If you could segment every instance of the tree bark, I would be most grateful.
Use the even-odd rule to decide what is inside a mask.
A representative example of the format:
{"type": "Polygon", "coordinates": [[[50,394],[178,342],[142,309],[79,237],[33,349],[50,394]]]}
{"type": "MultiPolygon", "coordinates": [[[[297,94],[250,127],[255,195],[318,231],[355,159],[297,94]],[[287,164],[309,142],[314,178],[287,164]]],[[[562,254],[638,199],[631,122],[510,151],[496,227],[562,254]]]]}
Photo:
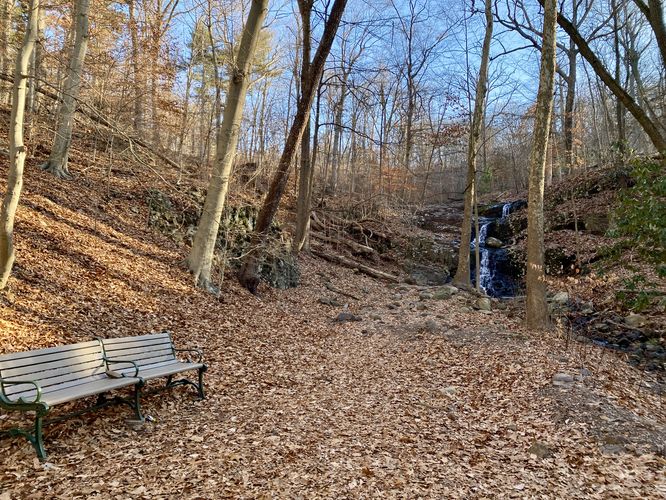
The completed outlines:
{"type": "MultiPolygon", "coordinates": [[[[467,184],[465,192],[465,200],[457,269],[453,281],[458,284],[465,285],[470,285],[470,250],[472,219],[473,205],[476,198],[476,169],[477,147],[484,111],[487,88],[487,80],[491,40],[492,42],[493,20],[491,6],[491,0],[485,0],[485,13],[486,23],[485,34],[482,49],[482,55],[476,91],[474,109],[470,132],[467,156],[467,184]]],[[[480,243],[477,235],[477,248],[480,243]]]]}
{"type": "Polygon", "coordinates": [[[143,137],[144,129],[144,80],[140,70],[140,41],[135,13],[135,0],[128,0],[128,9],[129,13],[128,26],[130,34],[131,52],[131,63],[132,69],[134,98],[133,105],[134,121],[133,119],[134,129],[134,133],[139,137],[143,137]]]}
{"type": "MultiPolygon", "coordinates": [[[[13,0],[0,0],[0,70],[3,74],[7,74],[9,71],[10,63],[9,38],[11,23],[11,17],[13,4],[13,0]]],[[[4,83],[0,85],[0,103],[7,103],[11,96],[11,92],[10,88],[5,88],[4,83]]]]}
{"type": "Polygon", "coordinates": [[[29,64],[30,60],[38,36],[39,0],[30,0],[28,21],[22,46],[17,56],[12,97],[12,108],[10,120],[9,142],[9,170],[7,187],[0,210],[0,290],[5,287],[10,276],[15,258],[15,252],[13,242],[13,232],[15,216],[22,189],[23,179],[23,172],[26,154],[26,150],[23,140],[23,124],[29,64]]]}
{"type": "Polygon", "coordinates": [[[220,222],[228,189],[229,180],[236,152],[246,94],[250,81],[252,63],[260,31],[268,9],[268,0],[253,0],[243,32],[237,58],[234,65],[227,95],[222,124],[218,136],[215,167],[210,182],[200,221],[196,231],[192,248],[187,260],[190,271],[194,274],[195,284],[201,288],[211,289],[211,269],[220,222]]]}
{"type": "Polygon", "coordinates": [[[71,140],[74,117],[80,88],[81,74],[87,48],[89,33],[89,22],[88,18],[89,6],[89,0],[77,0],[74,14],[75,40],[69,63],[63,91],[63,98],[56,119],[58,124],[54,141],[49,159],[41,168],[51,173],[57,177],[66,179],[71,177],[68,168],[68,154],[71,140]]]}
{"type": "Polygon", "coordinates": [[[303,135],[314,97],[317,85],[322,73],[345,8],[347,0],[335,0],[325,26],[319,46],[312,62],[309,80],[300,97],[293,123],[290,128],[282,154],[268,193],[258,216],[257,224],[252,235],[250,249],[244,260],[239,275],[239,282],[253,293],[256,293],[259,282],[259,270],[263,252],[262,248],[267,236],[269,228],[276,213],[290,173],[290,166],[293,160],[297,145],[303,135]]]}
{"type": "Polygon", "coordinates": [[[528,327],[534,329],[542,329],[547,327],[549,322],[546,295],[544,260],[544,219],[543,214],[544,174],[547,157],[548,140],[551,127],[555,68],[557,4],[556,0],[540,0],[545,2],[544,13],[543,44],[542,43],[540,76],[536,107],[533,144],[530,156],[530,167],[528,197],[528,222],[526,283],[527,287],[526,310],[526,322],[528,327]]]}
{"type": "MultiPolygon", "coordinates": [[[[297,204],[297,211],[296,232],[293,247],[295,253],[301,252],[306,242],[309,227],[313,181],[313,169],[310,136],[310,121],[308,112],[307,121],[301,141],[300,171],[297,204]]],[[[311,60],[311,12],[313,5],[313,0],[299,0],[298,5],[302,22],[303,40],[301,70],[301,94],[306,87],[309,77],[311,60]]]]}

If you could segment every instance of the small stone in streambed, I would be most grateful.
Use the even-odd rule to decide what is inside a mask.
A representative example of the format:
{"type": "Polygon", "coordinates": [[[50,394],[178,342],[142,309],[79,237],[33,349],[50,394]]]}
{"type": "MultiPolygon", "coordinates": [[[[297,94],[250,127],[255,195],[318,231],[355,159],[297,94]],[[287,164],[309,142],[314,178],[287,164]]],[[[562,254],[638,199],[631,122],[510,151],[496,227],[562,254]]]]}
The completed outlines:
{"type": "Polygon", "coordinates": [[[491,306],[491,300],[487,297],[480,297],[480,298],[476,300],[473,306],[475,309],[483,311],[491,311],[492,307],[491,306]]]}
{"type": "Polygon", "coordinates": [[[340,313],[339,313],[337,317],[333,320],[336,322],[360,321],[363,319],[361,318],[348,311],[344,311],[340,313]]]}
{"type": "Polygon", "coordinates": [[[493,237],[487,237],[485,241],[485,245],[486,247],[495,248],[500,248],[503,246],[503,242],[497,238],[493,237]]]}
{"type": "Polygon", "coordinates": [[[419,296],[420,300],[429,300],[433,298],[433,294],[423,291],[419,293],[419,296]]]}

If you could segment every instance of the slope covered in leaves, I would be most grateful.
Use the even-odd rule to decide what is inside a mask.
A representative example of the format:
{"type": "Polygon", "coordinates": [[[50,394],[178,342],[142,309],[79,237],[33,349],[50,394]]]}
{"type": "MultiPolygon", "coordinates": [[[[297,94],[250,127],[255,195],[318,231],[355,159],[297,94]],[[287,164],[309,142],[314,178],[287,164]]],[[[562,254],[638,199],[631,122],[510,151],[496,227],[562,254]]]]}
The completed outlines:
{"type": "MultiPolygon", "coordinates": [[[[542,497],[657,498],[666,494],[664,447],[665,408],[653,375],[638,372],[610,353],[588,344],[578,345],[557,334],[534,334],[521,329],[520,309],[511,305],[487,315],[471,308],[476,298],[463,292],[439,301],[414,285],[393,287],[307,256],[302,257],[303,286],[287,291],[266,290],[257,298],[226,279],[219,299],[193,288],[190,275],[179,266],[187,250],[147,227],[146,188],[165,187],[160,176],[121,162],[110,174],[82,153],[78,142],[71,157],[75,181],[58,181],[39,172],[40,150],[29,162],[16,231],[17,261],[9,289],[0,295],[0,353],[86,340],[94,336],[135,335],[170,329],[178,345],[202,347],[209,370],[206,378],[207,400],[195,403],[192,391],[182,389],[144,400],[144,412],[155,419],[137,427],[124,421],[131,415],[121,406],[52,425],[46,431],[48,462],[40,465],[25,439],[0,439],[0,497],[5,498],[367,498],[542,497]],[[353,322],[332,321],[345,308],[320,299],[336,299],[362,320],[353,322]],[[571,373],[578,381],[558,387],[551,382],[555,373],[571,373]],[[359,298],[353,299],[330,291],[339,289],[359,298]]],[[[6,159],[0,159],[0,189],[4,189],[6,159]]],[[[13,418],[1,412],[0,426],[8,428],[13,418]]]]}

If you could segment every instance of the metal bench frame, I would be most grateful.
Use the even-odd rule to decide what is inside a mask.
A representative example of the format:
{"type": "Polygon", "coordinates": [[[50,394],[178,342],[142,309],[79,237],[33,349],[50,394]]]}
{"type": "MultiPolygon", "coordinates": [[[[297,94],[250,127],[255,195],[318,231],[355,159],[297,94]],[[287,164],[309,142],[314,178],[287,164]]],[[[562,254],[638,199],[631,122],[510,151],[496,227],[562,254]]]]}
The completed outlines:
{"type": "MultiPolygon", "coordinates": [[[[91,394],[73,395],[69,398],[52,405],[42,400],[44,396],[44,390],[38,376],[33,380],[22,378],[3,377],[0,370],[0,408],[10,411],[29,412],[35,412],[33,428],[24,428],[16,427],[0,431],[0,436],[16,437],[21,436],[28,440],[34,448],[40,461],[44,461],[47,455],[45,449],[43,439],[43,432],[44,426],[92,411],[96,411],[112,404],[124,404],[133,409],[136,420],[143,420],[140,402],[141,390],[145,383],[142,379],[136,377],[138,370],[137,364],[129,363],[134,365],[134,374],[124,378],[132,379],[130,383],[118,388],[115,384],[109,384],[108,390],[91,394]],[[95,403],[77,411],[66,413],[55,418],[46,418],[57,404],[66,403],[89,397],[97,395],[95,403]],[[8,392],[10,388],[18,385],[32,386],[35,394],[29,397],[20,396],[13,400],[8,392]],[[125,398],[117,395],[112,398],[107,397],[109,391],[128,387],[134,387],[134,393],[132,398],[125,398]]],[[[22,367],[29,367],[32,359],[34,367],[38,367],[42,350],[26,351],[22,361],[22,367]],[[35,353],[33,357],[29,355],[35,353]]],[[[101,360],[107,372],[111,371],[109,367],[120,364],[129,364],[124,360],[115,360],[107,357],[100,346],[102,356],[101,360]]],[[[88,375],[77,380],[104,381],[104,377],[94,379],[88,375]]],[[[67,348],[78,344],[59,346],[62,351],[54,351],[58,354],[67,348]]],[[[38,374],[40,370],[36,369],[33,374],[38,374]]],[[[109,381],[115,380],[107,375],[109,381]]],[[[50,387],[58,387],[57,383],[50,387]]],[[[30,372],[25,377],[30,378],[30,372]]]]}
{"type": "MultiPolygon", "coordinates": [[[[208,368],[203,362],[203,353],[197,349],[182,349],[176,348],[170,332],[166,331],[161,333],[147,335],[105,339],[99,338],[106,356],[113,355],[114,361],[124,361],[123,356],[118,354],[124,348],[112,347],[126,343],[130,346],[149,342],[153,342],[153,350],[158,349],[162,354],[161,359],[168,358],[167,363],[172,369],[173,373],[165,374],[160,374],[153,376],[146,372],[154,367],[155,354],[151,353],[150,347],[145,350],[144,358],[139,358],[140,354],[129,360],[138,368],[137,376],[146,382],[154,379],[167,377],[165,386],[143,391],[143,394],[153,394],[167,390],[180,385],[189,385],[196,389],[200,401],[205,399],[203,377],[208,368]],[[174,380],[175,376],[181,373],[194,370],[198,370],[197,382],[184,377],[174,380]],[[176,356],[181,353],[191,353],[195,355],[195,362],[180,362],[176,356]],[[169,355],[164,351],[170,351],[169,355]]],[[[142,346],[135,349],[125,348],[134,351],[146,346],[142,346]]]]}

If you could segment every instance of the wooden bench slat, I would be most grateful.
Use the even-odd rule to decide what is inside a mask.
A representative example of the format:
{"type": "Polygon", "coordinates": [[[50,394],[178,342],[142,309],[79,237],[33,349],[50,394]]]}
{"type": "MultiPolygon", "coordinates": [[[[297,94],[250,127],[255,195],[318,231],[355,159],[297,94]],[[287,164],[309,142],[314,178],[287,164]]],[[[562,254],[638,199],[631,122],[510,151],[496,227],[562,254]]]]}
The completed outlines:
{"type": "Polygon", "coordinates": [[[104,364],[103,358],[101,353],[92,353],[88,354],[84,354],[71,358],[50,361],[50,362],[5,369],[0,369],[0,376],[3,378],[17,378],[33,376],[33,378],[40,378],[44,376],[48,377],[50,375],[42,372],[48,372],[54,370],[62,370],[76,371],[82,368],[80,365],[95,363],[100,366],[104,364]]]}
{"type": "MultiPolygon", "coordinates": [[[[106,367],[102,366],[97,366],[97,367],[78,372],[70,372],[58,376],[38,379],[34,378],[32,380],[38,383],[44,392],[48,392],[52,386],[61,386],[59,385],[69,382],[74,382],[78,380],[84,381],[101,376],[105,376],[106,372],[106,367]]],[[[6,386],[5,392],[9,395],[22,391],[21,386],[15,385],[6,386]]],[[[32,385],[28,388],[33,389],[32,385]]],[[[24,380],[24,378],[19,378],[24,380]]]]}
{"type": "MultiPolygon", "coordinates": [[[[150,364],[161,361],[166,361],[170,359],[175,359],[173,352],[169,349],[164,349],[159,351],[153,351],[123,356],[109,356],[109,359],[135,362],[139,366],[146,364],[150,364]]],[[[109,365],[112,367],[113,363],[109,365]]]]}
{"type": "Polygon", "coordinates": [[[121,337],[104,339],[103,340],[105,347],[108,349],[115,344],[130,343],[134,342],[141,343],[153,341],[157,339],[165,339],[170,342],[170,335],[167,333],[157,333],[159,334],[154,334],[138,336],[121,337]]]}
{"type": "Polygon", "coordinates": [[[50,392],[43,397],[44,402],[52,406],[58,404],[89,396],[107,392],[111,390],[129,386],[136,384],[137,379],[133,378],[115,379],[104,378],[99,380],[50,392]]]}
{"type": "Polygon", "coordinates": [[[85,342],[36,350],[30,351],[24,351],[0,355],[0,364],[8,361],[26,358],[33,359],[37,357],[54,353],[73,351],[90,347],[96,347],[100,348],[100,343],[96,340],[85,342]]]}
{"type": "MultiPolygon", "coordinates": [[[[101,380],[114,380],[102,375],[96,375],[98,376],[93,376],[87,379],[79,379],[73,380],[54,386],[47,387],[42,393],[43,397],[53,392],[86,384],[87,383],[95,382],[101,380]]],[[[22,396],[26,397],[30,399],[34,398],[36,391],[32,385],[26,385],[24,386],[25,390],[21,392],[16,392],[12,393],[10,399],[15,400],[22,396]]]]}
{"type": "Polygon", "coordinates": [[[138,376],[146,380],[150,380],[155,378],[159,378],[183,372],[183,371],[196,370],[200,369],[203,365],[199,363],[189,363],[177,361],[175,362],[167,363],[160,366],[151,365],[151,366],[140,368],[138,376]]]}
{"type": "Polygon", "coordinates": [[[124,358],[124,357],[136,354],[144,354],[154,352],[159,352],[167,350],[170,351],[173,349],[170,343],[168,344],[160,344],[148,346],[139,347],[135,348],[115,349],[107,349],[106,352],[107,357],[112,358],[124,358]]]}
{"type": "MultiPolygon", "coordinates": [[[[106,366],[102,359],[96,359],[88,361],[76,365],[64,366],[60,366],[46,370],[44,370],[37,372],[33,370],[32,376],[34,374],[33,380],[53,377],[73,372],[74,371],[83,371],[91,368],[106,366]]],[[[24,373],[20,372],[16,372],[13,370],[7,370],[2,372],[5,379],[24,379],[25,377],[24,373]]]]}
{"type": "Polygon", "coordinates": [[[84,362],[92,358],[102,359],[103,355],[103,351],[101,345],[97,344],[83,348],[59,352],[55,352],[31,358],[26,358],[6,360],[0,358],[0,376],[4,376],[6,370],[16,369],[24,367],[34,367],[34,371],[40,371],[37,367],[47,365],[52,363],[61,366],[67,366],[81,362],[84,362]]]}

